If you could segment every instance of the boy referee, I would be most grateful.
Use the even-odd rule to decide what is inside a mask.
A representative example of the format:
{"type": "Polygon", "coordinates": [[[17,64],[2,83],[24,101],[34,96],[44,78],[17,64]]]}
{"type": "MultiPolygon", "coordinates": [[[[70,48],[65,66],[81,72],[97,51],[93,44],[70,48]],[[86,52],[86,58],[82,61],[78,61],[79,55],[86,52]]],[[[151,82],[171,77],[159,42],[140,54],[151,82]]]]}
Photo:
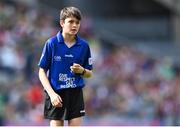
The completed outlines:
{"type": "Polygon", "coordinates": [[[81,126],[82,118],[85,114],[83,95],[82,88],[85,86],[83,78],[88,78],[92,76],[92,61],[90,49],[88,43],[77,35],[78,31],[79,31],[81,18],[81,13],[79,9],[74,7],[66,7],[61,10],[60,15],[60,25],[62,30],[58,32],[56,36],[49,38],[45,44],[39,63],[39,78],[45,90],[46,95],[45,99],[44,112],[44,117],[50,120],[50,126],[64,126],[64,120],[68,120],[68,126],[81,126]]]}

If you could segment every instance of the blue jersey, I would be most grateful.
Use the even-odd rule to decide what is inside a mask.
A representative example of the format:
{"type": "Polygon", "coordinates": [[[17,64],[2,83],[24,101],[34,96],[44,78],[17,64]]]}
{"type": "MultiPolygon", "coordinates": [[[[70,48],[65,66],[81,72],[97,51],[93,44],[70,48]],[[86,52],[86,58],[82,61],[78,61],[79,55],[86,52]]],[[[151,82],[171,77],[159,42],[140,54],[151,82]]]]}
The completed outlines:
{"type": "Polygon", "coordinates": [[[76,35],[76,40],[75,44],[71,47],[69,48],[64,42],[63,36],[62,35],[60,31],[59,31],[56,36],[51,37],[53,38],[48,39],[44,46],[42,54],[38,65],[42,68],[48,71],[49,71],[48,76],[48,78],[53,89],[56,90],[64,89],[69,88],[84,87],[84,81],[80,74],[76,74],[72,72],[71,71],[70,66],[74,65],[73,64],[73,63],[77,63],[81,65],[83,67],[87,69],[92,70],[92,61],[90,49],[88,43],[80,38],[80,37],[76,35]]]}

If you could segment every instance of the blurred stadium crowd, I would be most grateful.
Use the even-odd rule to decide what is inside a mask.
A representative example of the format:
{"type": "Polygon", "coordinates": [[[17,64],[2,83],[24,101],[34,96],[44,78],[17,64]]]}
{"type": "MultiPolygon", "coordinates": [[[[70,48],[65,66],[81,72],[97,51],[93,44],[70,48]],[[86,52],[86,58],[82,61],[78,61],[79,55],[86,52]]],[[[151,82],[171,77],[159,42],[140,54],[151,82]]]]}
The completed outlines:
{"type": "MultiPolygon", "coordinates": [[[[102,125],[180,125],[180,73],[178,67],[174,66],[172,60],[167,58],[155,59],[153,57],[136,50],[132,47],[124,45],[115,45],[107,43],[99,38],[95,37],[95,33],[91,28],[91,22],[87,17],[82,23],[80,34],[89,41],[94,61],[94,74],[93,78],[87,80],[87,83],[84,92],[86,105],[87,117],[85,117],[85,125],[94,125],[92,124],[102,125]],[[91,124],[91,120],[97,121],[91,124]],[[103,120],[100,122],[97,120],[103,120]]],[[[27,4],[20,2],[0,1],[0,125],[47,125],[47,122],[43,118],[43,89],[38,79],[38,61],[45,41],[59,30],[58,26],[54,24],[54,20],[51,15],[27,4]]]]}

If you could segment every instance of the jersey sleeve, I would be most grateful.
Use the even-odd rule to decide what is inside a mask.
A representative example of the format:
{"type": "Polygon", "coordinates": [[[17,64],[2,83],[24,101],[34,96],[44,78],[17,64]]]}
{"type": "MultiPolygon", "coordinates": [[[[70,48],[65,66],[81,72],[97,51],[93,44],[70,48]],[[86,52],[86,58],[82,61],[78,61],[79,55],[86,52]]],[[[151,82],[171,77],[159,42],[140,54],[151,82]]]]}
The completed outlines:
{"type": "Polygon", "coordinates": [[[38,66],[44,69],[48,70],[50,67],[52,56],[52,49],[51,42],[49,39],[45,44],[42,52],[41,57],[39,61],[38,66]]]}
{"type": "Polygon", "coordinates": [[[91,53],[89,45],[87,45],[86,52],[85,60],[84,65],[85,68],[89,70],[92,70],[93,68],[93,61],[91,55],[91,53]]]}

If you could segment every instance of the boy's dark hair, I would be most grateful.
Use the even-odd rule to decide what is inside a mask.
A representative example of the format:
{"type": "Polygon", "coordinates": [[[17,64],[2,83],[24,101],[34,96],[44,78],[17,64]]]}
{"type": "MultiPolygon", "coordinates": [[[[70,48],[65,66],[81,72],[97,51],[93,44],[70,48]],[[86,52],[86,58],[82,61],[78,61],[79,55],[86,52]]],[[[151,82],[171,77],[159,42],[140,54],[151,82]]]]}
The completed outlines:
{"type": "Polygon", "coordinates": [[[81,13],[79,9],[75,7],[66,7],[62,9],[60,13],[60,20],[65,20],[67,18],[72,16],[79,20],[81,20],[81,13]]]}

